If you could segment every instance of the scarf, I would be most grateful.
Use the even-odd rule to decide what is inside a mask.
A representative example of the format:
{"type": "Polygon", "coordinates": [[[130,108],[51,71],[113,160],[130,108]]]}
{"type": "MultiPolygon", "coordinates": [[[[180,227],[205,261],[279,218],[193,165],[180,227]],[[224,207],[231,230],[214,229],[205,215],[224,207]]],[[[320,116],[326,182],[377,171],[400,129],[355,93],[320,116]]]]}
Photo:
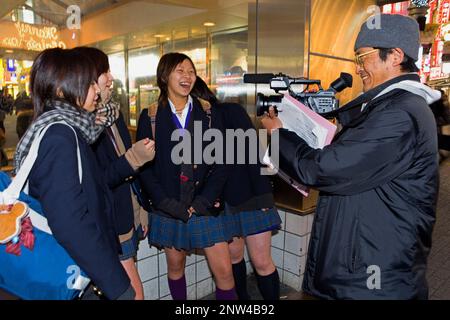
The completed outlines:
{"type": "Polygon", "coordinates": [[[115,122],[118,112],[112,111],[113,108],[117,108],[116,104],[110,103],[104,104],[100,110],[95,114],[82,109],[77,108],[70,104],[62,100],[50,100],[45,103],[45,108],[51,110],[45,112],[38,117],[31,125],[17,145],[16,152],[14,156],[14,161],[15,173],[17,173],[24,160],[28,154],[31,147],[32,143],[41,130],[49,124],[58,121],[63,121],[72,127],[78,130],[84,140],[89,144],[94,143],[103,131],[105,127],[115,122]]]}
{"type": "Polygon", "coordinates": [[[108,101],[104,102],[99,102],[96,109],[95,113],[96,117],[96,124],[107,128],[111,127],[115,122],[118,119],[120,111],[120,104],[112,99],[110,98],[108,101]]]}

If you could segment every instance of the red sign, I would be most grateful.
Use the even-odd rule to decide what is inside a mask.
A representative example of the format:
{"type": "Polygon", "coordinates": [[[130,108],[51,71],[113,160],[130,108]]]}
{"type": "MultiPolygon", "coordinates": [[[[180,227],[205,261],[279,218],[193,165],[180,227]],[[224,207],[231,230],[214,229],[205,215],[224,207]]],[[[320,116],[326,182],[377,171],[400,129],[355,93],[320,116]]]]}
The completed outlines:
{"type": "Polygon", "coordinates": [[[440,10],[439,15],[438,23],[441,24],[449,22],[450,16],[450,0],[441,0],[440,10]]]}
{"type": "Polygon", "coordinates": [[[432,68],[431,69],[429,80],[434,80],[443,78],[442,71],[441,67],[434,67],[432,68]]]}
{"type": "Polygon", "coordinates": [[[383,6],[382,7],[382,13],[389,14],[398,14],[407,16],[408,14],[409,1],[402,1],[404,2],[399,2],[392,4],[387,4],[383,6]]]}
{"type": "Polygon", "coordinates": [[[430,0],[429,3],[429,5],[430,9],[428,10],[427,19],[426,23],[429,24],[433,23],[434,16],[433,15],[438,4],[438,0],[430,0]]]}

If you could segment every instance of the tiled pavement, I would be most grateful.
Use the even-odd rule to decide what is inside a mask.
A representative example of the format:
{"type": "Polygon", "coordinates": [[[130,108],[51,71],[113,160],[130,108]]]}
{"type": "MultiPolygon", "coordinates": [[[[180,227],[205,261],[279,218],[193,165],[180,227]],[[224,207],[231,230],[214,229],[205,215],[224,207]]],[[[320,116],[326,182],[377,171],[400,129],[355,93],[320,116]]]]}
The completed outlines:
{"type": "Polygon", "coordinates": [[[429,257],[427,277],[428,276],[430,299],[435,300],[450,300],[450,158],[449,158],[441,164],[440,175],[440,190],[437,213],[437,219],[433,235],[433,240],[432,249],[429,257]]]}

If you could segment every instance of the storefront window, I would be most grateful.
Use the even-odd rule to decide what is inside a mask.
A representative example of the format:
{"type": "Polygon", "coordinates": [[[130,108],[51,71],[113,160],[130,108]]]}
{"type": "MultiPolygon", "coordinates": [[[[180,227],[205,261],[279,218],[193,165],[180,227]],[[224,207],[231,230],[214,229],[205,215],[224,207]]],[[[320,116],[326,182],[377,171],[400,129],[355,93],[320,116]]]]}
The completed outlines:
{"type": "Polygon", "coordinates": [[[248,32],[246,27],[241,29],[233,30],[226,32],[214,34],[212,37],[211,58],[212,80],[212,86],[215,90],[220,101],[225,102],[233,102],[238,103],[244,106],[247,104],[247,98],[246,87],[243,83],[243,76],[248,70],[248,32]]]}
{"type": "Polygon", "coordinates": [[[120,108],[127,124],[129,121],[129,110],[127,94],[126,81],[125,53],[123,51],[118,53],[111,54],[107,57],[109,58],[110,68],[112,74],[114,78],[113,85],[113,96],[115,100],[120,102],[120,108]]]}
{"type": "Polygon", "coordinates": [[[115,78],[114,87],[114,93],[120,98],[122,111],[128,124],[136,127],[140,111],[151,106],[158,100],[159,90],[156,83],[156,70],[161,55],[170,52],[180,52],[189,56],[194,63],[197,70],[197,74],[210,85],[211,89],[216,93],[220,101],[240,103],[245,106],[247,102],[246,88],[243,82],[243,75],[248,71],[248,34],[247,27],[243,27],[225,31],[204,34],[198,37],[182,39],[175,41],[161,41],[157,46],[130,50],[128,54],[128,70],[129,86],[128,99],[125,98],[126,92],[126,70],[124,53],[109,54],[111,70],[115,78]]]}
{"type": "Polygon", "coordinates": [[[142,49],[130,50],[128,62],[129,76],[129,124],[132,126],[136,126],[139,115],[143,109],[148,108],[157,101],[159,94],[159,90],[156,85],[156,71],[160,56],[159,55],[159,48],[146,48],[142,49]]]}

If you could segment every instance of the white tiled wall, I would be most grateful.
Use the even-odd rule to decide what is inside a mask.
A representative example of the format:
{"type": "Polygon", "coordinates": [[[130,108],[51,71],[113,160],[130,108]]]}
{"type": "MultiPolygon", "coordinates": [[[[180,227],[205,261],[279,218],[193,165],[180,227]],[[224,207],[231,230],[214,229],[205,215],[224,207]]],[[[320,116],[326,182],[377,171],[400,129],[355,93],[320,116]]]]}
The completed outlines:
{"type": "Polygon", "coordinates": [[[307,253],[314,216],[314,214],[303,216],[279,210],[280,215],[282,219],[282,227],[272,238],[272,258],[279,271],[280,277],[282,283],[291,287],[298,291],[302,290],[301,289],[306,263],[307,253]]]}
{"type": "MultiPolygon", "coordinates": [[[[301,290],[306,261],[306,255],[312,227],[314,215],[303,216],[279,210],[282,221],[282,228],[272,236],[272,257],[279,272],[281,282],[299,291],[301,290]]],[[[144,294],[146,299],[154,300],[158,299],[165,300],[171,300],[167,279],[167,266],[165,254],[153,247],[149,247],[146,240],[140,242],[139,248],[137,265],[144,287],[144,294]]],[[[200,299],[211,294],[215,291],[215,284],[213,279],[203,252],[200,250],[191,253],[187,255],[186,264],[186,278],[188,289],[188,300],[200,299]]],[[[247,266],[247,272],[250,274],[253,270],[246,250],[244,255],[247,266]]]]}
{"type": "Polygon", "coordinates": [[[143,259],[138,262],[138,271],[140,275],[142,282],[145,282],[158,277],[158,256],[154,255],[156,256],[151,256],[147,258],[143,259]]]}
{"type": "Polygon", "coordinates": [[[168,283],[167,275],[163,275],[165,276],[159,277],[159,296],[164,297],[171,294],[170,293],[168,283]]]}
{"type": "Polygon", "coordinates": [[[158,278],[157,278],[150,280],[143,283],[144,289],[144,296],[146,300],[155,300],[159,298],[159,287],[158,278]]]}
{"type": "MultiPolygon", "coordinates": [[[[147,242],[144,239],[139,246],[137,266],[144,288],[144,293],[145,299],[152,300],[160,299],[163,300],[171,300],[167,277],[167,266],[166,257],[163,251],[160,251],[153,247],[149,247],[147,242]]],[[[200,299],[214,292],[213,279],[203,252],[193,252],[187,255],[185,272],[188,289],[188,300],[200,299]]]]}

